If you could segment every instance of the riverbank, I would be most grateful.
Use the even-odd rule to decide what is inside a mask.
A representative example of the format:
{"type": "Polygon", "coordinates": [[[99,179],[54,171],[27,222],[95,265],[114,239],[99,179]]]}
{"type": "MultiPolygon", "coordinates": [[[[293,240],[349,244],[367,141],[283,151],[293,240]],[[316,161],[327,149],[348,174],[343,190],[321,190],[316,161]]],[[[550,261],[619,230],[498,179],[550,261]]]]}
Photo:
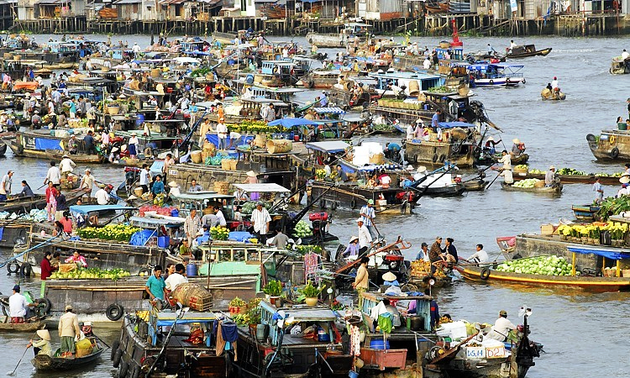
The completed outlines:
{"type": "MultiPolygon", "coordinates": [[[[571,37],[588,36],[613,36],[630,34],[630,17],[625,15],[607,14],[597,14],[587,15],[579,14],[555,15],[546,20],[541,18],[528,20],[522,19],[507,20],[485,15],[472,14],[456,15],[439,14],[426,16],[415,20],[410,18],[398,18],[387,20],[369,20],[375,34],[385,35],[410,33],[415,36],[448,36],[452,34],[451,23],[452,18],[457,21],[460,34],[475,36],[525,36],[542,35],[571,37]]],[[[290,17],[283,19],[270,19],[266,17],[224,16],[211,17],[206,20],[179,20],[159,21],[108,19],[88,20],[84,15],[59,19],[45,19],[21,20],[16,24],[3,26],[14,31],[27,31],[31,33],[46,33],[57,34],[74,33],[97,34],[134,34],[157,35],[165,32],[172,35],[209,35],[216,32],[232,32],[251,28],[255,30],[265,30],[268,35],[285,36],[305,35],[309,30],[325,33],[336,32],[342,23],[319,19],[305,21],[290,17]]]]}

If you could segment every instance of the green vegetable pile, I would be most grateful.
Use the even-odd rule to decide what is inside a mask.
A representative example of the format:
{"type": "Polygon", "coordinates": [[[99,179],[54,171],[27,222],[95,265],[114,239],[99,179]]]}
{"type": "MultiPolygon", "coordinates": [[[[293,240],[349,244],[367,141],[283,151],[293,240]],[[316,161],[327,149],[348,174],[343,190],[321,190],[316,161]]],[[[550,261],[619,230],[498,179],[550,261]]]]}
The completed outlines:
{"type": "Polygon", "coordinates": [[[579,171],[571,168],[566,168],[566,167],[558,170],[557,173],[560,175],[589,175],[589,174],[583,171],[579,171]]]}
{"type": "Polygon", "coordinates": [[[496,271],[543,275],[562,276],[567,276],[571,274],[571,266],[563,257],[553,256],[540,256],[538,257],[509,261],[496,267],[496,271]]]}
{"type": "Polygon", "coordinates": [[[622,196],[618,198],[609,197],[605,199],[600,205],[600,209],[597,214],[599,218],[605,221],[611,216],[619,214],[626,211],[630,211],[630,196],[622,196]]]}
{"type": "Polygon", "coordinates": [[[606,177],[621,177],[622,175],[622,173],[621,172],[613,173],[607,173],[601,172],[603,173],[596,173],[595,176],[606,177]]]}
{"type": "Polygon", "coordinates": [[[57,271],[52,273],[51,278],[54,279],[106,279],[117,280],[123,277],[130,277],[130,272],[118,268],[105,270],[97,268],[88,268],[86,269],[78,269],[67,272],[61,272],[57,271]]]}
{"type": "Polygon", "coordinates": [[[301,238],[302,237],[306,237],[311,236],[313,235],[312,230],[308,224],[308,223],[302,220],[295,225],[293,236],[301,238]]]}
{"type": "Polygon", "coordinates": [[[514,187],[525,188],[534,188],[536,183],[542,180],[534,179],[526,179],[524,180],[518,181],[513,184],[514,187]]]}
{"type": "Polygon", "coordinates": [[[98,239],[128,242],[133,234],[141,230],[142,229],[133,226],[122,224],[112,224],[102,227],[88,227],[77,230],[79,236],[84,239],[98,239]]]}
{"type": "MultiPolygon", "coordinates": [[[[256,202],[245,202],[241,207],[241,213],[246,215],[250,215],[256,207],[256,202]]],[[[267,209],[267,210],[271,207],[270,203],[263,201],[263,207],[267,209]]]]}
{"type": "Polygon", "coordinates": [[[220,226],[215,226],[210,229],[210,234],[213,240],[227,240],[229,236],[229,231],[227,228],[220,226]]]}
{"type": "Polygon", "coordinates": [[[191,72],[190,76],[194,78],[195,77],[204,77],[208,74],[212,72],[212,70],[208,67],[202,67],[191,72]]]}
{"type": "Polygon", "coordinates": [[[529,172],[531,174],[545,174],[546,172],[547,171],[543,171],[538,169],[530,169],[529,172]]]}

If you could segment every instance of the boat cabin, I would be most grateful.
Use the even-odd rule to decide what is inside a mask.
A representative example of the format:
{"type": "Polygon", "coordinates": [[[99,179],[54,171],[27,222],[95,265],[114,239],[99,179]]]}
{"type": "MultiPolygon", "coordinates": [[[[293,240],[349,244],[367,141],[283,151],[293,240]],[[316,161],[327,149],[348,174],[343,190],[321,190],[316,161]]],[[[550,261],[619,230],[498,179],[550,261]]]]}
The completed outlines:
{"type": "Polygon", "coordinates": [[[275,110],[277,119],[284,117],[289,111],[291,105],[283,101],[279,100],[263,98],[252,98],[248,99],[241,99],[242,107],[240,111],[240,115],[249,119],[261,119],[260,113],[263,106],[273,105],[275,110]]]}
{"type": "Polygon", "coordinates": [[[405,96],[417,96],[420,91],[427,91],[432,88],[439,87],[444,85],[444,78],[439,75],[433,75],[424,73],[404,72],[388,72],[386,73],[370,73],[369,76],[377,81],[375,87],[378,92],[387,96],[396,96],[399,94],[392,88],[395,87],[399,88],[405,96]]]}
{"type": "Polygon", "coordinates": [[[488,63],[479,63],[475,64],[467,65],[467,72],[469,76],[469,82],[471,87],[486,86],[515,86],[525,82],[525,80],[521,71],[525,66],[521,64],[516,64],[498,63],[494,64],[488,63]]]}
{"type": "Polygon", "coordinates": [[[428,135],[421,139],[415,139],[406,143],[405,148],[405,154],[409,162],[414,163],[418,163],[422,165],[435,166],[443,165],[447,162],[454,164],[461,168],[466,167],[472,167],[474,162],[474,150],[476,146],[475,138],[477,125],[464,122],[455,121],[453,122],[441,122],[438,124],[442,133],[442,140],[438,139],[436,130],[431,130],[428,135]]]}
{"type": "Polygon", "coordinates": [[[290,61],[280,60],[274,60],[270,61],[262,61],[261,74],[272,75],[288,76],[292,75],[295,67],[295,64],[290,61]]]}
{"type": "Polygon", "coordinates": [[[348,23],[344,24],[342,29],[344,33],[348,36],[356,36],[360,37],[365,36],[370,34],[371,32],[372,25],[364,23],[353,22],[355,23],[348,23]]]}

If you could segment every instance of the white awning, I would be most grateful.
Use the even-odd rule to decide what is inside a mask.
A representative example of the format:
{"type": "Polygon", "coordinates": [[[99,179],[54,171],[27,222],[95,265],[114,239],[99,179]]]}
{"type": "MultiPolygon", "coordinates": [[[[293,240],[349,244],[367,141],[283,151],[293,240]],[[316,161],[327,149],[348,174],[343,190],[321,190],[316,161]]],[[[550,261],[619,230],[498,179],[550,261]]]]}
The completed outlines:
{"type": "Polygon", "coordinates": [[[248,193],[254,192],[263,193],[287,193],[291,191],[282,186],[274,183],[259,183],[257,184],[231,184],[235,187],[244,191],[248,193]]]}

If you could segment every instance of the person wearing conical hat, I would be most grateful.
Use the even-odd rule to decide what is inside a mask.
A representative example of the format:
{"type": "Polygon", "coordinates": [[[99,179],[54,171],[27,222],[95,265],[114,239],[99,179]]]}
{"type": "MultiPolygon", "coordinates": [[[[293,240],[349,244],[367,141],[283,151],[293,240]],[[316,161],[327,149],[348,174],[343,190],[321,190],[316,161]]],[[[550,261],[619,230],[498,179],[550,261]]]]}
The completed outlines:
{"type": "Polygon", "coordinates": [[[40,340],[35,341],[31,339],[28,343],[27,348],[34,347],[34,355],[46,355],[52,358],[52,349],[50,341],[51,337],[49,331],[45,329],[35,331],[40,338],[40,340]]]}
{"type": "Polygon", "coordinates": [[[513,157],[520,156],[525,150],[525,144],[522,142],[517,138],[516,138],[514,139],[513,140],[513,145],[511,151],[512,158],[513,157]]]}

